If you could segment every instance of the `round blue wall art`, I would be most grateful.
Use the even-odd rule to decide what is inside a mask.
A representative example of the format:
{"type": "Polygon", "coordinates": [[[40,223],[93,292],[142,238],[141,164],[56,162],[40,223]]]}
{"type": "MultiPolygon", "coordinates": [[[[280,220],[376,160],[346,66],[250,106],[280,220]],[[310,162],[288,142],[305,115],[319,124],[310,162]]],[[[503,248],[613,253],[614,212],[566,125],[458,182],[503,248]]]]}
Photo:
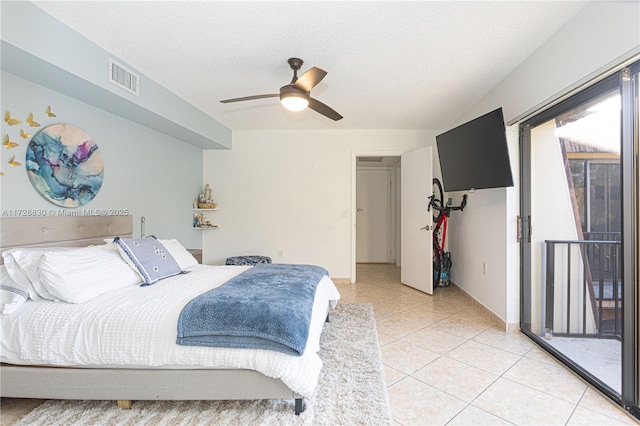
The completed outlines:
{"type": "Polygon", "coordinates": [[[26,150],[26,166],[28,175],[33,186],[42,197],[54,204],[65,207],[77,207],[89,203],[98,193],[102,185],[104,174],[104,165],[102,156],[96,144],[84,130],[69,124],[54,124],[41,129],[31,140],[26,150]]]}

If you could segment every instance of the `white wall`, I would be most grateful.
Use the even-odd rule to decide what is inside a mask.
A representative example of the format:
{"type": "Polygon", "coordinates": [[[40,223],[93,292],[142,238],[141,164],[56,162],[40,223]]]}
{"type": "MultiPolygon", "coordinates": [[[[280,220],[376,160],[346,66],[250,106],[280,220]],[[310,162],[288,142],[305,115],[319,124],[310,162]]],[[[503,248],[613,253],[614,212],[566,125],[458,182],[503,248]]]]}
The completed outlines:
{"type": "MultiPolygon", "coordinates": [[[[540,105],[596,75],[622,60],[640,52],[640,2],[596,1],[588,4],[579,14],[552,37],[463,117],[461,123],[502,106],[507,121],[540,105]]],[[[470,196],[468,208],[452,220],[452,231],[459,235],[449,248],[453,253],[454,267],[451,278],[467,292],[508,323],[513,324],[519,322],[519,245],[516,241],[516,217],[519,211],[519,145],[517,124],[507,130],[515,187],[501,190],[480,190],[470,196]],[[489,268],[487,277],[483,276],[479,264],[488,257],[489,268]]]]}
{"type": "Polygon", "coordinates": [[[104,160],[104,180],[100,191],[94,200],[79,209],[128,209],[134,217],[134,236],[140,236],[140,216],[146,217],[146,234],[179,239],[188,248],[201,248],[201,234],[191,229],[192,201],[202,189],[202,153],[201,149],[94,107],[6,72],[1,73],[1,86],[2,113],[9,109],[13,117],[23,120],[21,125],[7,126],[3,121],[2,136],[9,134],[11,140],[21,144],[10,151],[2,147],[2,162],[0,169],[6,174],[0,178],[1,195],[0,200],[2,211],[14,209],[59,209],[56,205],[47,201],[32,187],[25,168],[25,154],[29,139],[20,138],[20,128],[33,135],[40,129],[27,126],[25,120],[29,113],[33,112],[35,120],[43,126],[56,123],[67,123],[75,125],[86,131],[98,145],[104,160]],[[23,166],[9,167],[7,163],[13,154],[23,166]],[[47,117],[44,112],[49,104],[57,118],[47,117]]]}
{"type": "Polygon", "coordinates": [[[436,132],[420,131],[364,131],[233,131],[233,151],[204,151],[204,182],[212,185],[214,197],[221,211],[210,215],[220,226],[220,230],[204,231],[203,260],[207,263],[222,264],[228,256],[248,254],[270,255],[274,262],[312,263],[324,266],[333,278],[350,278],[351,252],[351,219],[342,217],[343,210],[351,213],[351,189],[352,151],[409,151],[434,144],[436,132]],[[284,258],[277,258],[278,249],[284,250],[284,258]]]}

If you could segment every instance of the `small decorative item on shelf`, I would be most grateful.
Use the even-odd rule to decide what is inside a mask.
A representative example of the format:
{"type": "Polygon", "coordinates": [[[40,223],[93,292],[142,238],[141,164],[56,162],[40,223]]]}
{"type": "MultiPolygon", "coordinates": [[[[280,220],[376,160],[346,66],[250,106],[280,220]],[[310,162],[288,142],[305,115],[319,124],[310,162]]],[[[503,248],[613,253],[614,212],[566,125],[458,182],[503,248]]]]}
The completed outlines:
{"type": "Polygon", "coordinates": [[[205,229],[213,229],[218,227],[217,225],[213,225],[202,213],[195,213],[194,215],[193,226],[194,228],[205,229]]]}
{"type": "Polygon", "coordinates": [[[201,209],[215,209],[217,206],[217,204],[213,202],[211,188],[209,184],[206,184],[204,192],[199,194],[197,201],[197,207],[201,209]]]}
{"type": "Polygon", "coordinates": [[[201,230],[213,229],[217,229],[218,225],[211,224],[208,218],[203,213],[204,211],[213,210],[217,210],[217,204],[213,202],[211,188],[209,184],[206,184],[204,192],[199,194],[193,202],[194,213],[193,220],[193,228],[201,230]]]}

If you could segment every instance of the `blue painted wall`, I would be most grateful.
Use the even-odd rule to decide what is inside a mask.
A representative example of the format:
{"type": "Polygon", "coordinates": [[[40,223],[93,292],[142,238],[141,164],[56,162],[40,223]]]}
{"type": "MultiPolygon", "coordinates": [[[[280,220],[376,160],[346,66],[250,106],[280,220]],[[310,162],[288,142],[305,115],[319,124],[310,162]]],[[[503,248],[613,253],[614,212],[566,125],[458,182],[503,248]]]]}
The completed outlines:
{"type": "Polygon", "coordinates": [[[24,167],[26,149],[29,139],[20,138],[20,129],[33,134],[46,125],[57,123],[69,123],[84,129],[97,144],[103,156],[105,169],[103,185],[96,198],[82,208],[101,209],[128,209],[134,217],[134,235],[140,235],[140,216],[146,216],[146,233],[166,238],[178,238],[187,248],[201,248],[202,232],[191,229],[192,223],[192,201],[202,189],[202,149],[80,101],[6,72],[2,72],[0,82],[1,108],[3,121],[0,126],[2,139],[8,134],[11,141],[21,144],[11,150],[1,147],[0,170],[5,173],[0,179],[0,210],[7,215],[16,209],[42,209],[58,211],[59,207],[43,199],[32,186],[24,167]],[[4,120],[4,112],[10,109],[12,117],[20,119],[22,123],[9,127],[4,120]],[[35,128],[26,125],[26,119],[30,112],[43,127],[35,128]],[[8,162],[13,155],[23,165],[11,168],[8,162]],[[49,104],[57,117],[53,118],[46,116],[45,111],[49,104]]]}

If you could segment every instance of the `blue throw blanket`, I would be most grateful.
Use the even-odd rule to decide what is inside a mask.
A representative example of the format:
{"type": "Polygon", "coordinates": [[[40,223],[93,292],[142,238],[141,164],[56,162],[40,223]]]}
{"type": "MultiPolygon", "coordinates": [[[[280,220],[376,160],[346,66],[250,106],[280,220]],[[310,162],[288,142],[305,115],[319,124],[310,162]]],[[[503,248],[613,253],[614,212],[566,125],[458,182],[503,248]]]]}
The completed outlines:
{"type": "Polygon", "coordinates": [[[191,300],[183,309],[178,320],[178,333],[177,344],[181,345],[264,349],[273,350],[300,356],[304,351],[308,337],[313,304],[317,287],[323,276],[328,274],[324,268],[308,265],[259,264],[233,278],[221,286],[211,290],[191,300]]]}

